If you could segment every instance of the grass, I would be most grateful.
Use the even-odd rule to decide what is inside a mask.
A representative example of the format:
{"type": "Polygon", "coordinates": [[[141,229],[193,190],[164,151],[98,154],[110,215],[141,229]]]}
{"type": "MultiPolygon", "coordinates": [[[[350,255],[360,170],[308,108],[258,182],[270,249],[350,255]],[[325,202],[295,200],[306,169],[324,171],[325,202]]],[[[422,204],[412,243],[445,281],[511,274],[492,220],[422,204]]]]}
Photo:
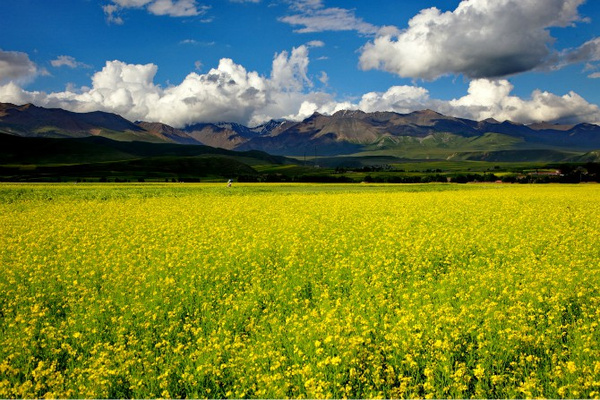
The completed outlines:
{"type": "Polygon", "coordinates": [[[230,189],[223,184],[82,184],[76,185],[0,184],[0,397],[120,398],[193,397],[226,398],[317,398],[418,397],[451,398],[600,397],[600,290],[599,187],[595,185],[372,185],[236,184],[230,189]]]}

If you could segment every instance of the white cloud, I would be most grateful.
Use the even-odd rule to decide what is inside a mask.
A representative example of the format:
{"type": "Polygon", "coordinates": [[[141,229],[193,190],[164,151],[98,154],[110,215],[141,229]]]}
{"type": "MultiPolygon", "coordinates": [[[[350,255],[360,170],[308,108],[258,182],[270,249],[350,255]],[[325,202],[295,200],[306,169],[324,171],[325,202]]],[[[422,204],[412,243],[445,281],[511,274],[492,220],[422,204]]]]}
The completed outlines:
{"type": "Polygon", "coordinates": [[[112,4],[104,5],[103,7],[108,23],[123,24],[123,19],[119,14],[123,9],[132,8],[145,9],[150,13],[154,15],[177,17],[183,17],[204,15],[210,7],[201,5],[195,0],[112,0],[112,4]]]}
{"type": "Polygon", "coordinates": [[[194,39],[186,39],[179,42],[180,45],[189,45],[205,47],[210,47],[215,45],[217,43],[214,41],[207,42],[205,41],[198,41],[194,39]]]}
{"type": "Polygon", "coordinates": [[[318,79],[324,85],[328,85],[329,80],[329,76],[328,75],[325,71],[321,71],[321,73],[318,79]]]}
{"type": "Polygon", "coordinates": [[[205,7],[199,7],[195,0],[177,0],[174,2],[171,0],[156,0],[148,5],[148,11],[156,15],[166,15],[175,17],[196,16],[204,13],[206,9],[205,7]]]}
{"type": "Polygon", "coordinates": [[[325,8],[321,0],[296,0],[291,2],[290,8],[297,13],[292,15],[285,16],[278,19],[282,22],[303,27],[294,31],[300,33],[307,33],[329,31],[356,31],[363,34],[375,34],[379,28],[356,17],[354,10],[334,7],[335,8],[325,8]]]}
{"type": "Polygon", "coordinates": [[[537,90],[532,92],[530,99],[524,99],[510,95],[513,85],[507,80],[492,81],[485,79],[480,79],[471,82],[466,96],[451,101],[441,107],[441,112],[445,111],[457,115],[477,120],[482,120],[488,118],[494,118],[498,120],[509,120],[522,123],[549,121],[576,122],[591,122],[596,123],[600,122],[600,109],[597,105],[589,103],[575,92],[571,91],[567,94],[560,96],[545,91],[537,90]]]}
{"type": "Polygon", "coordinates": [[[14,81],[24,83],[31,81],[39,74],[43,74],[43,71],[38,70],[36,64],[31,61],[26,53],[10,51],[4,51],[0,48],[0,84],[5,82],[14,81]]]}
{"type": "Polygon", "coordinates": [[[560,54],[560,63],[564,65],[574,64],[581,63],[587,63],[595,61],[600,61],[600,38],[596,38],[586,42],[582,45],[577,48],[564,51],[560,54]]]}
{"type": "Polygon", "coordinates": [[[307,70],[309,61],[308,56],[308,48],[305,46],[299,46],[298,48],[294,48],[289,56],[286,50],[275,56],[272,67],[271,78],[271,82],[278,90],[289,91],[298,91],[302,89],[304,85],[312,86],[312,83],[307,76],[307,70]]]}
{"type": "Polygon", "coordinates": [[[330,115],[338,111],[352,109],[356,109],[358,106],[350,102],[337,102],[330,95],[320,92],[322,93],[313,93],[305,97],[300,104],[296,106],[295,111],[282,117],[289,120],[302,120],[309,117],[316,112],[327,115],[330,115]]]}
{"type": "MultiPolygon", "coordinates": [[[[161,122],[177,127],[202,122],[230,121],[254,126],[273,118],[303,119],[315,112],[329,114],[346,109],[361,109],[366,112],[389,111],[403,113],[430,108],[447,115],[480,120],[491,117],[525,123],[540,121],[585,122],[600,123],[600,109],[572,91],[562,96],[539,90],[534,91],[528,99],[512,95],[513,85],[507,80],[478,79],[471,82],[467,95],[448,101],[432,98],[426,88],[415,86],[394,86],[383,92],[368,92],[356,101],[338,101],[332,94],[315,90],[308,73],[309,51],[306,45],[274,55],[271,73],[268,77],[247,69],[230,59],[221,59],[217,67],[205,73],[190,72],[180,84],[164,87],[154,82],[158,67],[153,64],[128,64],[117,60],[107,62],[103,69],[93,75],[90,87],[68,88],[62,92],[48,93],[24,90],[17,82],[19,78],[35,71],[25,68],[23,73],[13,73],[8,82],[0,86],[0,101],[18,104],[30,103],[47,107],[58,107],[79,112],[86,112],[98,110],[117,113],[132,121],[141,120],[161,122]]],[[[28,66],[28,55],[20,53],[21,64],[28,66]]],[[[329,76],[323,71],[319,79],[325,84],[329,76]]]]}
{"type": "Polygon", "coordinates": [[[521,123],[527,123],[547,121],[557,121],[573,123],[582,122],[600,123],[600,109],[596,104],[591,104],[574,92],[561,96],[539,90],[533,91],[530,98],[526,99],[511,95],[514,86],[507,80],[497,80],[480,79],[471,81],[467,94],[462,97],[448,101],[431,98],[429,92],[424,88],[416,86],[393,86],[385,92],[371,92],[363,95],[358,104],[351,108],[357,108],[366,112],[385,111],[404,113],[430,108],[447,115],[480,121],[489,118],[494,118],[501,121],[508,120],[521,123]]]}
{"type": "Polygon", "coordinates": [[[323,0],[289,0],[287,1],[290,5],[290,8],[295,11],[302,12],[323,8],[323,0]]]}
{"type": "Polygon", "coordinates": [[[314,40],[307,43],[305,44],[309,47],[324,47],[325,45],[326,44],[322,41],[318,40],[314,40]]]}
{"type": "Polygon", "coordinates": [[[435,7],[423,10],[409,21],[408,28],[401,30],[388,27],[379,31],[377,37],[362,48],[359,65],[364,69],[380,69],[405,77],[432,80],[444,75],[461,74],[471,78],[496,78],[547,66],[558,54],[551,48],[553,41],[548,28],[568,26],[580,20],[577,9],[586,0],[462,0],[454,11],[442,12],[435,7]]]}
{"type": "Polygon", "coordinates": [[[407,113],[416,110],[429,107],[429,94],[427,90],[423,88],[414,86],[393,86],[383,93],[373,92],[367,93],[363,95],[359,103],[358,108],[366,112],[383,111],[391,111],[401,113],[407,113]]]}
{"type": "Polygon", "coordinates": [[[315,96],[303,102],[298,112],[287,116],[292,119],[300,119],[305,118],[316,112],[327,114],[346,109],[359,109],[366,112],[386,111],[405,113],[430,108],[446,115],[477,120],[483,120],[487,118],[494,118],[501,121],[508,120],[521,123],[552,121],[568,123],[577,123],[581,122],[600,123],[600,109],[596,104],[591,104],[573,91],[561,96],[539,90],[534,90],[528,100],[510,94],[514,88],[508,80],[495,80],[481,79],[472,81],[465,96],[448,101],[431,98],[429,92],[424,88],[416,86],[394,86],[383,92],[370,92],[363,95],[358,103],[344,102],[337,102],[330,98],[315,96]]]}
{"type": "Polygon", "coordinates": [[[20,104],[30,102],[41,106],[59,107],[78,112],[100,110],[119,114],[130,120],[140,120],[159,121],[178,127],[198,122],[215,122],[223,120],[248,124],[264,123],[263,119],[278,118],[298,110],[303,100],[312,94],[305,94],[304,90],[313,85],[307,75],[308,61],[308,47],[301,46],[289,52],[284,51],[274,56],[271,77],[260,76],[257,72],[247,70],[230,59],[222,59],[217,67],[204,74],[193,72],[187,75],[180,84],[164,88],[153,82],[158,68],[155,64],[142,65],[125,63],[117,60],[107,62],[103,69],[93,75],[90,88],[50,93],[26,91],[12,81],[0,87],[0,100],[20,104]]]}
{"type": "Polygon", "coordinates": [[[76,68],[80,67],[85,68],[90,68],[92,67],[82,62],[77,61],[74,57],[65,55],[60,55],[62,56],[58,56],[55,60],[50,61],[51,65],[56,68],[62,67],[65,66],[71,68],[76,68]]]}
{"type": "Polygon", "coordinates": [[[108,5],[105,5],[102,7],[104,12],[106,16],[106,19],[108,23],[113,23],[117,25],[122,25],[124,22],[122,18],[118,15],[120,9],[117,5],[111,4],[108,5]]]}

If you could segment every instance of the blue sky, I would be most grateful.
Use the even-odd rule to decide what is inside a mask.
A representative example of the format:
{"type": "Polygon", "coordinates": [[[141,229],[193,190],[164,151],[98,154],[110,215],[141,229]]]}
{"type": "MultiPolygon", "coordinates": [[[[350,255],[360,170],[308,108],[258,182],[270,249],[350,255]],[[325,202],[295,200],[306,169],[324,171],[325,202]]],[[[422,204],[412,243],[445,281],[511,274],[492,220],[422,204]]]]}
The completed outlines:
{"type": "Polygon", "coordinates": [[[21,0],[0,2],[0,102],[27,103],[82,112],[100,110],[119,113],[129,119],[158,121],[179,127],[198,122],[232,121],[255,125],[272,118],[302,119],[316,112],[328,114],[344,109],[407,112],[428,107],[445,114],[475,119],[493,118],[527,123],[541,121],[600,123],[600,4],[595,0],[363,0],[345,1],[323,0],[21,0]]]}

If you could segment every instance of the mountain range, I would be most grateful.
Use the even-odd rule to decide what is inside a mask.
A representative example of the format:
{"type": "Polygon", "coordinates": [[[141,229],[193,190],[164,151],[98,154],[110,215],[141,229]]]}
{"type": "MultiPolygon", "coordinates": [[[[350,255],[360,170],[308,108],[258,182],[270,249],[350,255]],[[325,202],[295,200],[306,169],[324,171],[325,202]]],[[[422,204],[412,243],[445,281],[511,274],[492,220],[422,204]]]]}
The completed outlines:
{"type": "Polygon", "coordinates": [[[315,114],[300,122],[284,121],[272,121],[254,128],[230,122],[195,124],[179,129],[157,122],[129,121],[118,115],[104,112],[76,113],[60,109],[48,109],[28,104],[19,106],[0,102],[0,133],[23,137],[70,138],[102,137],[122,142],[140,142],[200,145],[238,151],[256,150],[274,155],[300,157],[381,156],[417,160],[554,161],[599,161],[600,126],[586,123],[567,125],[544,123],[527,125],[491,119],[476,121],[443,115],[431,110],[425,110],[404,114],[385,112],[339,111],[332,115],[315,114]]]}

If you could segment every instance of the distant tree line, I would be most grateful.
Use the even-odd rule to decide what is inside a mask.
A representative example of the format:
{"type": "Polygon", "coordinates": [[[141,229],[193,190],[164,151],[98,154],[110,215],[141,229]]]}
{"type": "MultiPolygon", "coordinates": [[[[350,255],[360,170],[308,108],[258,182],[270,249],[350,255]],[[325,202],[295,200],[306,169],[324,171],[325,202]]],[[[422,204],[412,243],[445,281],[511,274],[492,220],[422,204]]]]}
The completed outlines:
{"type": "Polygon", "coordinates": [[[366,167],[358,169],[352,168],[352,172],[373,172],[361,178],[353,178],[342,174],[348,171],[340,167],[336,168],[332,174],[312,174],[292,175],[274,173],[255,175],[241,175],[237,177],[238,182],[304,182],[327,183],[355,183],[359,182],[376,183],[419,183],[442,182],[462,183],[477,182],[530,183],[563,183],[600,182],[600,163],[589,163],[582,165],[564,164],[556,166],[548,166],[559,172],[553,174],[516,172],[505,175],[499,175],[489,172],[480,174],[474,173],[442,174],[439,169],[425,171],[420,175],[394,175],[387,167],[366,167]],[[386,172],[386,174],[377,174],[377,172],[386,172]]]}
{"type": "MultiPolygon", "coordinates": [[[[385,167],[366,167],[359,170],[367,175],[356,177],[345,175],[346,170],[339,168],[328,171],[324,169],[317,174],[286,174],[282,173],[242,174],[223,177],[225,179],[233,178],[240,182],[298,182],[331,183],[419,183],[442,182],[463,183],[476,182],[531,183],[565,183],[600,182],[600,163],[588,163],[584,164],[559,164],[546,166],[542,169],[529,172],[525,170],[518,171],[514,170],[506,174],[488,172],[482,173],[444,173],[438,169],[431,169],[406,175],[403,171],[391,170],[385,167]]],[[[0,175],[0,181],[29,182],[66,182],[70,181],[85,182],[138,182],[164,180],[166,182],[200,182],[205,178],[201,176],[178,176],[162,177],[151,175],[134,177],[125,175],[110,177],[106,176],[79,178],[35,172],[28,174],[21,171],[20,175],[4,176],[0,175]]],[[[352,168],[351,172],[359,172],[352,168]]]]}

